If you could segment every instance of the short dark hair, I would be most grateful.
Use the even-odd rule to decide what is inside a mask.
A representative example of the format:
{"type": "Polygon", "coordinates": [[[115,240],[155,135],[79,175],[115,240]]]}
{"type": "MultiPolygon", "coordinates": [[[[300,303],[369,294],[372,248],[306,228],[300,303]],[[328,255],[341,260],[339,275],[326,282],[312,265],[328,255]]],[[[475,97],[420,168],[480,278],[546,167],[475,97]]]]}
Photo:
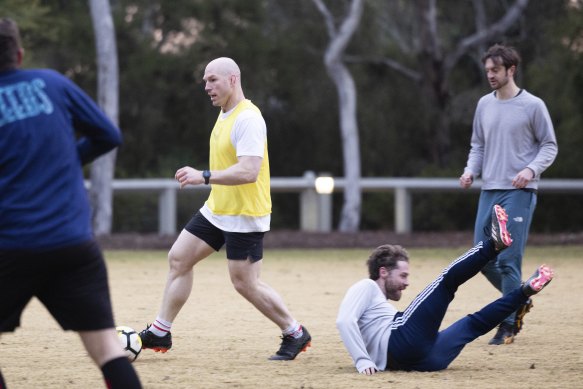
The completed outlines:
{"type": "Polygon", "coordinates": [[[492,59],[493,62],[498,65],[503,65],[507,69],[514,65],[517,69],[521,61],[521,58],[517,50],[513,47],[499,44],[495,44],[488,49],[484,54],[481,60],[484,65],[487,59],[492,59]]]}
{"type": "Polygon", "coordinates": [[[382,267],[386,268],[389,272],[398,266],[398,261],[402,261],[409,262],[409,257],[407,251],[399,245],[392,245],[386,244],[378,247],[372,252],[366,263],[367,263],[370,279],[375,280],[379,279],[379,269],[382,267]]]}
{"type": "Polygon", "coordinates": [[[2,71],[16,68],[18,65],[17,54],[21,47],[21,39],[17,23],[13,20],[9,18],[0,18],[0,71],[2,71]]]}

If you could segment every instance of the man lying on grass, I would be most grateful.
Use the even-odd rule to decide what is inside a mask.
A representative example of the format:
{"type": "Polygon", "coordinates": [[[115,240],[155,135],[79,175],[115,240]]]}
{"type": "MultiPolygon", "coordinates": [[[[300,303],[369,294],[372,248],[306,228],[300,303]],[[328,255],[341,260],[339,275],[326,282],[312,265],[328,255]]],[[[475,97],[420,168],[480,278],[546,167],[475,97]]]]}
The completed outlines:
{"type": "Polygon", "coordinates": [[[542,264],[523,285],[473,314],[467,315],[447,328],[440,331],[442,321],[458,287],[478,273],[488,261],[496,260],[498,253],[511,245],[512,240],[506,228],[508,217],[503,207],[496,205],[492,209],[491,238],[479,243],[444,269],[435,280],[424,289],[403,312],[399,312],[387,300],[399,301],[403,290],[408,286],[409,268],[408,254],[402,247],[395,245],[384,245],[375,249],[368,260],[369,278],[359,281],[349,289],[341,304],[336,323],[343,342],[352,358],[359,373],[370,375],[380,370],[433,371],[445,369],[460,353],[466,344],[489,332],[533,295],[541,291],[553,278],[553,269],[542,264]]]}

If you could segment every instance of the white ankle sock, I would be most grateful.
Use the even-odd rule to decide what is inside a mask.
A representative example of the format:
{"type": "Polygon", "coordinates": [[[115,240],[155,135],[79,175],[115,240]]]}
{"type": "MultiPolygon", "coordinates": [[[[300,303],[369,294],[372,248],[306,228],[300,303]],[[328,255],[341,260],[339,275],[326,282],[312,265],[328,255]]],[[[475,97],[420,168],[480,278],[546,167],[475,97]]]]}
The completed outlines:
{"type": "Polygon", "coordinates": [[[283,336],[291,335],[296,339],[302,336],[303,335],[303,331],[302,327],[298,322],[294,320],[294,322],[287,328],[283,331],[283,336]]]}
{"type": "Polygon", "coordinates": [[[159,317],[156,318],[156,319],[149,328],[149,331],[153,333],[155,335],[161,337],[165,336],[166,334],[170,332],[172,324],[172,322],[169,322],[159,317]]]}

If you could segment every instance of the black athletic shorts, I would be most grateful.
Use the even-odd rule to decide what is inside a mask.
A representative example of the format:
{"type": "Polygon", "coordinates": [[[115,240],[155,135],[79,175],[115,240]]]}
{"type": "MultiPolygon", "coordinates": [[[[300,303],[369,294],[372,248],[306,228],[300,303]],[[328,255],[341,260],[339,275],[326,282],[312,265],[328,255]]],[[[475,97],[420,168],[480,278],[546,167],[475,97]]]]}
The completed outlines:
{"type": "Polygon", "coordinates": [[[216,227],[205,218],[199,211],[192,218],[185,227],[186,230],[204,241],[216,251],[219,251],[222,246],[226,244],[227,258],[233,260],[244,260],[248,259],[252,262],[257,262],[263,258],[263,242],[264,232],[254,232],[246,233],[230,232],[224,231],[216,227]]]}
{"type": "Polygon", "coordinates": [[[114,323],[110,298],[106,266],[100,248],[93,240],[81,244],[44,251],[0,251],[0,332],[14,331],[20,324],[20,318],[25,307],[34,296],[38,298],[64,330],[85,331],[99,330],[114,327],[114,323]]]}

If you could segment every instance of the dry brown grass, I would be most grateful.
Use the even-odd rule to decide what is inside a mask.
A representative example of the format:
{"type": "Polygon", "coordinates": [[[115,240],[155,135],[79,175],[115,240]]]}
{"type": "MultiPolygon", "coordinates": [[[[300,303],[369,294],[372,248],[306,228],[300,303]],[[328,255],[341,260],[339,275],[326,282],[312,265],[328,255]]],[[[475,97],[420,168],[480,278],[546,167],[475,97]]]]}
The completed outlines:
{"type": "MultiPolygon", "coordinates": [[[[551,285],[535,298],[533,309],[526,317],[524,330],[510,346],[487,346],[491,333],[469,345],[447,370],[433,373],[383,372],[370,377],[357,374],[335,328],[335,318],[338,306],[347,288],[365,275],[364,261],[369,250],[270,250],[266,252],[262,278],[278,290],[295,316],[308,327],[313,337],[312,348],[292,362],[271,362],[266,359],[279,345],[277,328],[238,295],[231,287],[222,253],[205,260],[195,268],[195,286],[190,299],[173,326],[174,348],[166,354],[156,354],[149,350],[144,351],[134,364],[146,388],[388,388],[392,387],[405,388],[574,388],[583,385],[581,324],[583,320],[583,305],[578,296],[583,278],[583,246],[529,249],[523,272],[529,274],[542,261],[555,266],[557,276],[551,285]]],[[[25,311],[21,328],[13,334],[4,334],[1,339],[0,367],[9,388],[104,388],[100,372],[89,360],[76,334],[61,331],[41,305],[35,299],[25,311]]],[[[166,276],[165,252],[125,252],[111,251],[107,253],[115,314],[118,324],[130,326],[138,330],[156,317],[166,276]]],[[[462,253],[459,249],[441,250],[418,249],[410,251],[412,262],[411,286],[405,293],[399,308],[403,308],[453,257],[462,253]]],[[[492,301],[499,294],[479,275],[460,288],[444,322],[444,326],[492,301]]]]}

